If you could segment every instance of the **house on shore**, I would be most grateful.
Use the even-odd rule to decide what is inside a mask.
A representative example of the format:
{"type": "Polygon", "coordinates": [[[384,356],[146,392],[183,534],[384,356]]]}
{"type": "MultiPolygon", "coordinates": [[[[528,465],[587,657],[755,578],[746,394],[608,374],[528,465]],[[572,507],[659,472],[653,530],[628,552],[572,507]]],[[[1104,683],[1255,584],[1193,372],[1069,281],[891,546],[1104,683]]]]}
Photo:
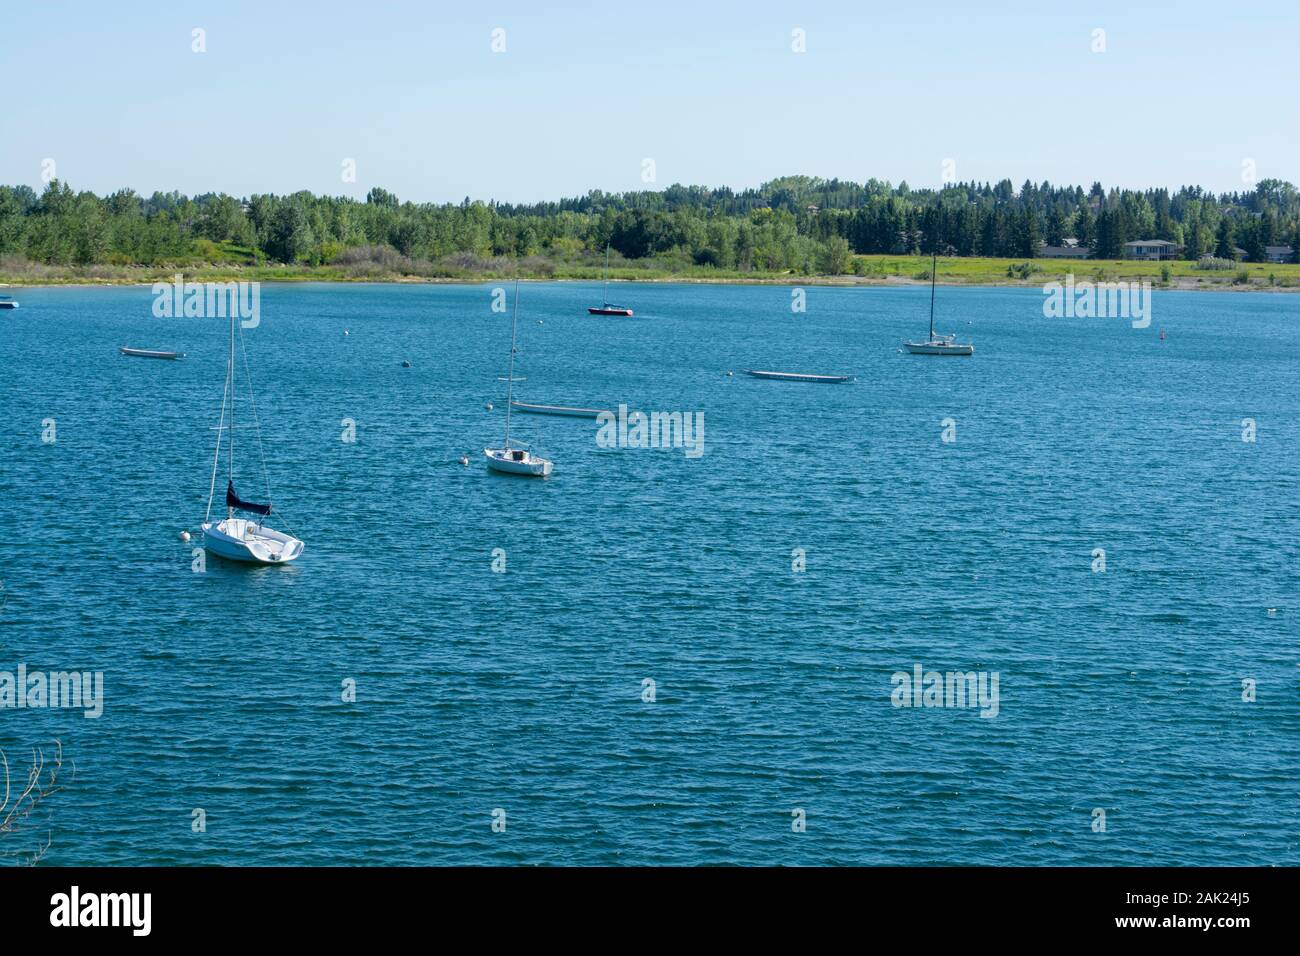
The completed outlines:
{"type": "Polygon", "coordinates": [[[1138,260],[1169,260],[1176,259],[1183,251],[1183,246],[1164,240],[1141,240],[1126,242],[1123,248],[1123,255],[1125,259],[1138,260]]]}
{"type": "MultiPolygon", "coordinates": [[[[1232,250],[1232,256],[1227,261],[1244,261],[1248,252],[1240,247],[1234,246],[1232,250]]],[[[1205,262],[1220,259],[1216,251],[1210,251],[1202,254],[1199,258],[1201,262],[1205,262]]]]}
{"type": "Polygon", "coordinates": [[[1280,246],[1265,246],[1265,260],[1271,263],[1287,263],[1292,261],[1293,253],[1293,247],[1289,245],[1284,245],[1280,246]]]}
{"type": "Polygon", "coordinates": [[[1062,238],[1062,244],[1058,246],[1047,245],[1046,243],[1040,243],[1037,258],[1086,259],[1090,254],[1090,249],[1079,245],[1077,239],[1070,237],[1062,238]]]}

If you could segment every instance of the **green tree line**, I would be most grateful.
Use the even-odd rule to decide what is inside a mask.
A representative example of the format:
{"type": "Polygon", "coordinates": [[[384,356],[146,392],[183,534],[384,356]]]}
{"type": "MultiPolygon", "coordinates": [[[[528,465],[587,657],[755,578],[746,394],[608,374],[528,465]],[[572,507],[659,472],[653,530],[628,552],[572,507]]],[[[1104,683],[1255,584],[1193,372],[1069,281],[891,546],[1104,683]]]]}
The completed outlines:
{"type": "Polygon", "coordinates": [[[917,190],[872,179],[863,184],[793,175],[747,190],[674,185],[662,190],[611,194],[593,190],[584,197],[532,204],[470,201],[453,204],[404,203],[385,189],[373,188],[364,200],[299,193],[238,198],[223,194],[185,195],[157,192],[146,198],[124,189],[102,197],[53,180],[39,193],[27,186],[0,186],[0,253],[52,265],[159,265],[238,250],[259,261],[321,265],[341,260],[357,247],[390,249],[412,260],[441,260],[450,257],[548,258],[569,261],[603,251],[607,244],[625,259],[743,271],[846,272],[854,254],[919,254],[937,247],[944,255],[1034,258],[1043,244],[1060,245],[1067,237],[1092,250],[1092,258],[1119,259],[1126,241],[1164,239],[1184,246],[1183,256],[1265,261],[1267,246],[1290,245],[1300,262],[1300,195],[1291,183],[1268,178],[1246,192],[1215,195],[1200,188],[1125,190],[1024,183],[1017,191],[1010,182],[949,184],[941,189],[917,190]]]}

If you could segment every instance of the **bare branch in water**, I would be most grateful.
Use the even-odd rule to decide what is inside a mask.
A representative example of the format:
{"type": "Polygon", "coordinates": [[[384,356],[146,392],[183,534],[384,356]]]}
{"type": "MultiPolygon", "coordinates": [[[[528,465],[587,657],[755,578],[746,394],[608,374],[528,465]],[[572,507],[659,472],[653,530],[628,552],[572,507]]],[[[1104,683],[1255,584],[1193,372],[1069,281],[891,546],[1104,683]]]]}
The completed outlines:
{"type": "Polygon", "coordinates": [[[16,844],[15,848],[0,850],[0,857],[8,856],[33,866],[44,857],[52,842],[52,832],[48,826],[50,811],[44,801],[62,789],[63,753],[61,741],[55,740],[56,750],[48,760],[44,748],[34,747],[25,780],[21,786],[16,788],[7,756],[0,749],[0,773],[3,777],[3,798],[0,802],[0,839],[16,844]],[[46,839],[43,844],[38,842],[34,850],[23,848],[32,833],[42,828],[46,830],[46,839]]]}

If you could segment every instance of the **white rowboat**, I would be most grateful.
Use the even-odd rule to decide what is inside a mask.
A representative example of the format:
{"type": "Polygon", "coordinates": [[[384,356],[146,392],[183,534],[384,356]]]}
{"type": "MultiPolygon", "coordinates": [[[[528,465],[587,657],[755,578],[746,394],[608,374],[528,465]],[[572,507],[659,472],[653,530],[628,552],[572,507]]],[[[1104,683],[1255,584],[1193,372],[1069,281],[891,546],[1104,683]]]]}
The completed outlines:
{"type": "Polygon", "coordinates": [[[823,375],[756,370],[745,369],[745,373],[751,376],[762,379],[819,383],[827,384],[848,382],[853,380],[853,376],[823,375]]]}
{"type": "Polygon", "coordinates": [[[517,411],[525,413],[568,417],[587,418],[596,418],[603,412],[608,410],[575,407],[534,404],[512,401],[510,406],[517,411]]]}
{"type": "Polygon", "coordinates": [[[185,357],[185,353],[151,350],[128,348],[130,347],[120,347],[121,354],[128,356],[148,358],[173,360],[185,357]]]}

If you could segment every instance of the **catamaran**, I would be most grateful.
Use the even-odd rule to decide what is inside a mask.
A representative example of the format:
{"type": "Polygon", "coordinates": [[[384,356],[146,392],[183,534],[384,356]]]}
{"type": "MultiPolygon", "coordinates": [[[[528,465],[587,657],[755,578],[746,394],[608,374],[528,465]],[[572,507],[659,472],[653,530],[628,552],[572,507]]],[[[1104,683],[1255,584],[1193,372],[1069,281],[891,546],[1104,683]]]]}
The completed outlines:
{"type": "MultiPolygon", "coordinates": [[[[206,516],[201,526],[206,550],[228,560],[265,564],[282,564],[298,559],[305,546],[302,541],[291,535],[269,528],[263,522],[235,516],[236,511],[264,518],[272,514],[268,481],[266,503],[249,502],[240,498],[235,487],[235,333],[236,313],[232,309],[227,370],[206,516]],[[211,521],[211,515],[223,435],[229,433],[227,464],[226,515],[225,520],[211,521]],[[229,405],[229,417],[227,425],[227,405],[229,405]]],[[[262,453],[260,429],[252,396],[252,385],[240,330],[240,343],[249,384],[250,405],[258,435],[259,457],[262,453]]],[[[265,460],[262,456],[263,477],[266,481],[265,460]]]]}
{"type": "Polygon", "coordinates": [[[903,344],[911,354],[970,356],[974,353],[974,344],[957,343],[953,334],[937,335],[934,330],[934,317],[935,287],[937,275],[937,247],[932,253],[930,315],[930,326],[928,339],[922,342],[908,341],[903,344]]]}
{"type": "Polygon", "coordinates": [[[513,447],[510,441],[511,410],[514,405],[512,397],[517,330],[518,284],[516,280],[514,308],[512,315],[512,330],[507,393],[505,439],[502,448],[484,448],[488,468],[503,473],[547,478],[552,472],[553,462],[535,455],[525,447],[513,447]]]}
{"type": "Polygon", "coordinates": [[[608,278],[610,247],[607,243],[605,270],[604,269],[604,291],[603,295],[604,301],[601,307],[588,307],[588,313],[596,315],[633,317],[633,309],[612,304],[608,301],[608,278]]]}

